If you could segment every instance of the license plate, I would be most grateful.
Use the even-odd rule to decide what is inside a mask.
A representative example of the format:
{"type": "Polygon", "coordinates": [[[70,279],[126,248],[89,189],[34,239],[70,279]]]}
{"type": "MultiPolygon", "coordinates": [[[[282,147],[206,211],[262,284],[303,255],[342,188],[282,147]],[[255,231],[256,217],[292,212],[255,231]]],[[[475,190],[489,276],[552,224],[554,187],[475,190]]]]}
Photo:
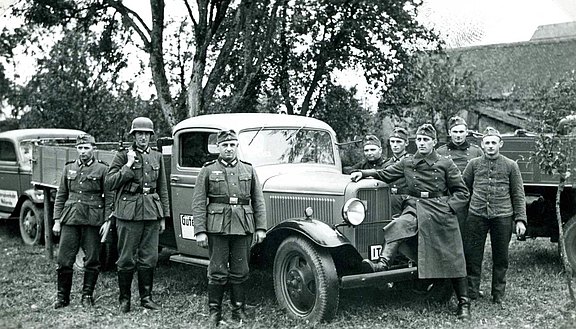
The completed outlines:
{"type": "Polygon", "coordinates": [[[369,250],[369,259],[372,260],[378,260],[380,256],[380,253],[382,249],[382,245],[370,245],[369,250]]]}

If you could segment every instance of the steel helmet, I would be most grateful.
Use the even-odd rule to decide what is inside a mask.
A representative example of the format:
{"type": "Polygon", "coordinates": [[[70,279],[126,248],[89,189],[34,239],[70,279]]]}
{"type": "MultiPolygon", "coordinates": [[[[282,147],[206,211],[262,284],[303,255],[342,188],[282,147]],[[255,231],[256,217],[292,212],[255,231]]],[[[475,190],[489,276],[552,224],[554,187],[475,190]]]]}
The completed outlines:
{"type": "Polygon", "coordinates": [[[154,127],[153,123],[149,118],[145,117],[136,117],[132,122],[131,129],[129,133],[131,136],[134,132],[139,131],[150,132],[154,135],[154,127]]]}

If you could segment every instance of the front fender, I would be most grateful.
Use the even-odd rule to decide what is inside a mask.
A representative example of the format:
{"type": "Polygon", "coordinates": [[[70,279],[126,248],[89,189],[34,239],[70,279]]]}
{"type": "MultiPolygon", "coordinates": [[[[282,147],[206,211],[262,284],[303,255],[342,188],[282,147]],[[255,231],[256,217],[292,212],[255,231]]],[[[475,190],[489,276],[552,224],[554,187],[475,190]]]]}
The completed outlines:
{"type": "Polygon", "coordinates": [[[270,238],[290,231],[297,232],[307,237],[312,241],[321,247],[332,248],[347,245],[351,245],[351,242],[337,230],[320,220],[305,218],[294,218],[292,219],[286,220],[273,227],[267,234],[270,238]]]}
{"type": "Polygon", "coordinates": [[[33,203],[38,204],[43,204],[44,200],[44,195],[43,190],[39,189],[32,188],[24,191],[22,196],[21,197],[25,196],[33,202],[33,203]]]}

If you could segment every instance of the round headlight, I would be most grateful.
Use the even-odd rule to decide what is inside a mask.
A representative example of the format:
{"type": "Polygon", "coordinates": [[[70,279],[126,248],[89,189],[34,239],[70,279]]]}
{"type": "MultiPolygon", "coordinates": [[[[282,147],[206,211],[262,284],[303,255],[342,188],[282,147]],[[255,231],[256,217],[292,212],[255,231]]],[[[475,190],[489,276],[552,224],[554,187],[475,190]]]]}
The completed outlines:
{"type": "Polygon", "coordinates": [[[366,210],[364,205],[358,198],[352,198],[347,201],[343,207],[342,212],[343,217],[345,221],[351,225],[356,226],[361,224],[365,218],[365,214],[366,210]]]}

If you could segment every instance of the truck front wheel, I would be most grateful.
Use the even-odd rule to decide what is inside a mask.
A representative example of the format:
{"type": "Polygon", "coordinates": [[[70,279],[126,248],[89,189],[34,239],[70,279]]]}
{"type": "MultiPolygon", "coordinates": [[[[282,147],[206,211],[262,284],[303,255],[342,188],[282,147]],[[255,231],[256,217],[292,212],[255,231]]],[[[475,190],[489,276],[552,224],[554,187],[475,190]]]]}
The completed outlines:
{"type": "Polygon", "coordinates": [[[274,262],[274,286],[277,299],[281,307],[293,318],[305,320],[315,323],[332,319],[336,313],[339,301],[339,289],[337,272],[331,255],[325,250],[314,245],[302,237],[292,236],[282,242],[276,254],[274,262]]]}
{"type": "Polygon", "coordinates": [[[566,249],[566,255],[574,272],[576,272],[576,216],[573,216],[564,226],[564,245],[566,249]]]}
{"type": "Polygon", "coordinates": [[[36,245],[42,242],[43,236],[43,228],[44,214],[43,209],[38,207],[30,200],[25,200],[22,205],[20,211],[19,223],[21,236],[23,240],[26,245],[36,245]]]}

